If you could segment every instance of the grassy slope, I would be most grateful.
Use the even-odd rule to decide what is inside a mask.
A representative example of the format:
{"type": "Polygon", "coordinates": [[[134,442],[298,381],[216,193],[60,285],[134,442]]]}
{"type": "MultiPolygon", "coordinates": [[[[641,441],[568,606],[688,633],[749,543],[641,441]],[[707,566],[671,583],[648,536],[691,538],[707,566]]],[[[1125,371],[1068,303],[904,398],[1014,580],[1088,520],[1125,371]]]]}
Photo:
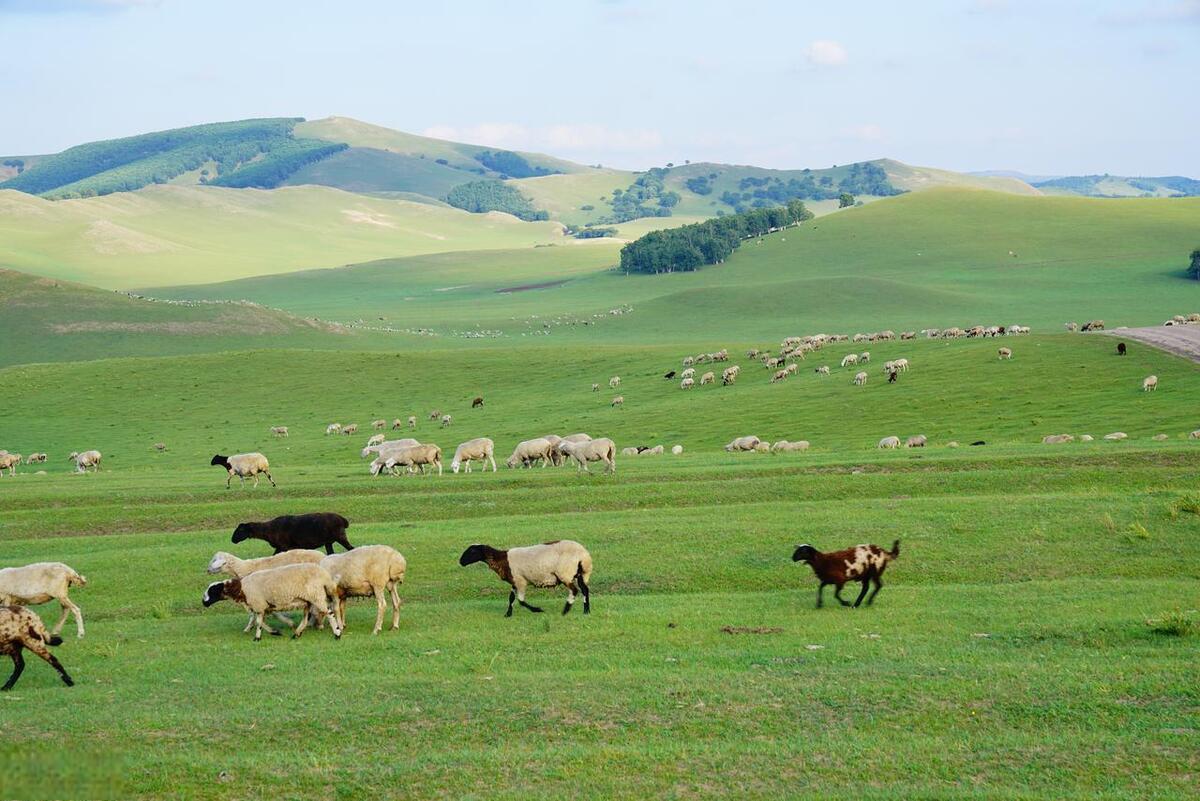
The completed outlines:
{"type": "Polygon", "coordinates": [[[1067,319],[1105,318],[1111,324],[1156,324],[1169,315],[1200,309],[1199,287],[1181,277],[1200,222],[1200,200],[1139,200],[1116,204],[1098,200],[1033,197],[944,189],[901,196],[821,219],[802,227],[745,244],[726,264],[693,273],[659,276],[620,276],[604,269],[616,259],[610,243],[596,243],[601,250],[580,252],[562,248],[546,249],[520,274],[544,281],[571,279],[555,288],[497,296],[497,274],[525,261],[521,253],[488,254],[452,259],[462,267],[444,286],[470,284],[455,293],[456,307],[421,290],[437,277],[414,279],[431,261],[395,262],[400,269],[358,267],[326,276],[268,278],[248,284],[175,289],[163,294],[176,297],[246,298],[340,321],[358,318],[366,310],[401,327],[426,327],[443,332],[469,325],[503,331],[514,337],[539,329],[550,318],[554,336],[644,342],[710,342],[716,334],[761,344],[801,330],[916,329],[986,320],[1033,325],[1042,330],[1058,330],[1067,319]],[[596,326],[558,325],[558,319],[575,321],[623,304],[634,304],[634,312],[596,326]],[[557,256],[572,256],[569,268],[557,269],[557,256]],[[594,256],[597,272],[579,272],[594,256]],[[363,296],[368,282],[378,282],[370,299],[363,296]]]}
{"type": "MultiPolygon", "coordinates": [[[[481,167],[474,157],[480,152],[499,149],[430,138],[398,131],[343,117],[331,117],[300,123],[295,127],[295,136],[305,138],[322,139],[333,142],[344,142],[354,147],[373,148],[433,160],[444,158],[453,166],[469,169],[481,167]]],[[[590,168],[569,161],[542,154],[516,151],[532,165],[566,173],[586,171],[590,168]]]]}
{"type": "MultiPolygon", "coordinates": [[[[433,354],[250,353],[0,369],[6,394],[0,446],[51,452],[50,476],[2,478],[4,564],[61,558],[87,574],[90,586],[72,593],[88,617],[88,637],[56,649],[79,685],[64,691],[46,666],[34,660],[5,706],[6,792],[15,797],[206,798],[280,796],[433,796],[734,797],[1176,798],[1186,794],[1198,767],[1194,739],[1196,641],[1152,634],[1143,620],[1193,603],[1200,564],[1200,518],[1188,513],[1200,452],[1180,435],[1195,425],[1196,366],[1148,349],[1118,359],[1105,338],[1056,336],[1014,339],[1015,361],[996,362],[993,342],[903,343],[874,347],[878,359],[904,352],[915,365],[899,384],[851,388],[847,373],[820,380],[808,372],[774,387],[752,366],[736,386],[681,392],[657,376],[681,354],[664,348],[522,348],[495,352],[468,365],[433,354]],[[240,611],[225,605],[202,611],[203,566],[238,520],[315,508],[337,509],[352,518],[351,540],[395,544],[410,560],[400,632],[369,637],[369,606],[352,605],[349,633],[340,643],[315,630],[300,641],[249,642],[240,611]],[[683,441],[685,456],[621,460],[616,478],[544,470],[371,481],[355,452],[363,440],[321,436],[325,422],[422,414],[433,405],[456,415],[449,432],[422,425],[417,436],[443,444],[489,433],[503,452],[518,438],[549,429],[611,434],[620,444],[683,441]],[[593,615],[559,618],[560,592],[532,592],[549,614],[503,619],[504,587],[484,569],[454,564],[466,543],[524,544],[567,534],[588,544],[596,559],[593,615]],[[898,537],[905,545],[874,608],[812,610],[813,579],[788,558],[798,540],[826,547],[898,537]],[[210,453],[257,448],[269,454],[281,488],[224,492],[210,453]],[[716,449],[728,437],[747,432],[813,440],[815,452],[801,456],[731,456],[716,449]],[[879,454],[870,447],[878,436],[922,431],[932,440],[987,438],[989,447],[879,454]],[[1057,447],[1028,444],[1046,432],[1100,433],[1119,426],[1136,441],[1057,447]],[[64,451],[87,446],[107,453],[105,473],[67,476],[64,451]],[[613,410],[588,384],[621,373],[626,408],[613,410]],[[1158,393],[1141,394],[1136,383],[1149,370],[1164,378],[1158,393]],[[774,627],[769,634],[726,635],[722,626],[774,627]],[[264,389],[228,403],[228,387],[248,385],[264,389]],[[290,424],[290,440],[269,439],[270,424],[290,424]],[[477,391],[488,398],[482,411],[466,408],[477,391]],[[1173,443],[1149,443],[1159,429],[1176,435],[1173,443]],[[862,764],[888,765],[864,779],[862,764]]],[[[254,543],[233,548],[244,556],[265,552],[254,543]]]]}
{"type": "Polygon", "coordinates": [[[82,200],[52,202],[15,192],[0,192],[0,264],[24,271],[114,288],[170,283],[196,283],[344,264],[348,261],[436,252],[524,246],[561,241],[561,227],[555,223],[521,223],[510,217],[476,215],[432,205],[358,195],[322,187],[295,187],[269,191],[220,189],[211,187],[157,186],[138,191],[82,200]]]}
{"type": "Polygon", "coordinates": [[[1182,193],[1166,184],[1162,177],[1131,177],[1106,175],[1063,179],[1070,181],[1078,181],[1082,183],[1088,179],[1092,179],[1085,190],[1071,186],[1057,186],[1052,183],[1039,184],[1038,188],[1042,193],[1050,195],[1080,195],[1092,197],[1121,198],[1128,198],[1152,196],[1157,197],[1179,197],[1182,193]],[[1134,186],[1132,182],[1138,182],[1140,186],[1134,186]]]}
{"type": "Polygon", "coordinates": [[[371,148],[352,148],[299,169],[285,183],[292,186],[314,184],[334,187],[353,192],[371,193],[384,192],[409,192],[437,199],[444,198],[454,186],[480,178],[473,173],[438,164],[432,159],[422,158],[371,148]]]}

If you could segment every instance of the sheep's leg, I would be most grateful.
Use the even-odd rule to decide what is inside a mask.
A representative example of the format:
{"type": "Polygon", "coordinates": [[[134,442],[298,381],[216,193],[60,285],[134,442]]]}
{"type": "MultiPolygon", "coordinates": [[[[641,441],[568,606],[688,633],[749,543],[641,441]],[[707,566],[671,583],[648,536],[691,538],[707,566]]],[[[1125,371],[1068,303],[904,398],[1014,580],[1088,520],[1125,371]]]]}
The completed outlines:
{"type": "MultiPolygon", "coordinates": [[[[881,576],[873,576],[874,589],[867,599],[867,605],[870,606],[873,602],[875,598],[882,586],[881,576]]],[[[864,584],[864,590],[865,588],[865,582],[864,584]]]]}
{"type": "Polygon", "coordinates": [[[227,482],[226,486],[227,490],[230,489],[231,481],[231,480],[233,476],[233,472],[231,471],[230,470],[227,476],[227,482]]]}
{"type": "Polygon", "coordinates": [[[488,459],[489,459],[494,473],[497,472],[497,468],[495,460],[493,455],[489,454],[488,459]]]}
{"type": "Polygon", "coordinates": [[[868,590],[869,585],[869,581],[865,576],[861,582],[861,590],[859,596],[853,604],[855,608],[859,607],[868,590]]]}
{"type": "Polygon", "coordinates": [[[0,689],[0,691],[10,691],[24,670],[24,659],[19,647],[11,656],[14,666],[14,671],[6,683],[0,689]]]}
{"type": "Polygon", "coordinates": [[[255,616],[253,612],[251,612],[248,617],[248,621],[246,625],[243,630],[243,634],[249,632],[253,625],[255,620],[255,616]]]}
{"type": "Polygon", "coordinates": [[[844,606],[852,606],[849,602],[842,598],[841,594],[844,584],[835,584],[835,598],[844,606]]]}
{"type": "Polygon", "coordinates": [[[274,481],[269,471],[265,471],[266,476],[267,476],[269,481],[273,487],[277,487],[277,485],[274,481]]]}
{"type": "Polygon", "coordinates": [[[516,596],[515,590],[510,590],[510,594],[508,602],[508,607],[505,616],[507,617],[511,617],[513,613],[513,604],[515,600],[516,596]]]}
{"type": "Polygon", "coordinates": [[[73,686],[74,682],[54,655],[49,650],[44,643],[37,641],[33,641],[26,644],[30,651],[37,655],[53,667],[59,674],[63,682],[68,686],[73,686]]]}
{"type": "Polygon", "coordinates": [[[392,601],[393,613],[392,630],[398,630],[400,618],[400,599],[398,593],[396,582],[392,582],[389,587],[392,601]]]}
{"type": "Polygon", "coordinates": [[[823,606],[823,590],[827,583],[823,582],[819,584],[817,595],[817,599],[816,608],[821,609],[823,606]]]}
{"type": "Polygon", "coordinates": [[[264,624],[264,612],[255,612],[255,634],[254,638],[255,642],[261,641],[262,631],[264,624]]]}
{"type": "Polygon", "coordinates": [[[300,638],[307,627],[309,622],[309,616],[313,608],[312,604],[306,602],[304,607],[301,621],[293,632],[293,639],[297,639],[300,638]]]}
{"type": "Polygon", "coordinates": [[[52,629],[51,633],[54,637],[59,635],[70,613],[66,600],[59,599],[61,608],[61,615],[58,621],[52,629]]]}
{"type": "Polygon", "coordinates": [[[77,636],[80,638],[84,637],[85,632],[81,609],[73,602],[69,598],[65,597],[60,600],[64,610],[64,620],[68,610],[74,615],[77,625],[77,636]]]}
{"type": "Polygon", "coordinates": [[[377,606],[377,615],[375,624],[372,634],[377,635],[382,629],[383,621],[387,608],[387,600],[384,586],[376,586],[373,588],[377,606]]]}
{"type": "Polygon", "coordinates": [[[571,610],[575,600],[576,588],[573,581],[566,584],[568,591],[568,596],[562,612],[565,617],[571,610]]]}
{"type": "Polygon", "coordinates": [[[528,604],[525,600],[525,585],[521,584],[517,589],[517,602],[523,607],[535,613],[541,613],[543,610],[539,607],[528,604]]]}

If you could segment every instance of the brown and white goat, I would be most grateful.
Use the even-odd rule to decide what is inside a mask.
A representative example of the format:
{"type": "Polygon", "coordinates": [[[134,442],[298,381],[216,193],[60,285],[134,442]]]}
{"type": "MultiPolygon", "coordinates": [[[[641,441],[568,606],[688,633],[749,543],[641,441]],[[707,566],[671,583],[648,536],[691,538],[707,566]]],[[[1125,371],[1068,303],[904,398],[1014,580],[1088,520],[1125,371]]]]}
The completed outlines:
{"type": "Polygon", "coordinates": [[[844,606],[858,607],[866,596],[869,582],[874,583],[874,589],[867,601],[871,605],[882,586],[881,576],[890,562],[898,557],[900,541],[896,539],[890,552],[872,544],[865,544],[838,551],[822,553],[806,543],[797,547],[793,554],[793,562],[807,562],[820,582],[817,595],[817,609],[823,606],[822,592],[825,586],[832,583],[835,587],[835,597],[844,606]],[[862,582],[861,592],[853,604],[840,597],[844,584],[854,581],[862,582]]]}

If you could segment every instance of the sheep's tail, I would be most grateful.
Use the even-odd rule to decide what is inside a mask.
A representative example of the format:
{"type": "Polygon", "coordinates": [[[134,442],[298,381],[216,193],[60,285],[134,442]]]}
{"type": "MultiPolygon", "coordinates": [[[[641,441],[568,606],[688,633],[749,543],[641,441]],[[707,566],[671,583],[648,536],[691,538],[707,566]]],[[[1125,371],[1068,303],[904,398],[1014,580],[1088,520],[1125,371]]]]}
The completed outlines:
{"type": "Polygon", "coordinates": [[[900,552],[900,540],[898,539],[894,541],[891,551],[888,554],[892,560],[898,557],[900,552]]]}

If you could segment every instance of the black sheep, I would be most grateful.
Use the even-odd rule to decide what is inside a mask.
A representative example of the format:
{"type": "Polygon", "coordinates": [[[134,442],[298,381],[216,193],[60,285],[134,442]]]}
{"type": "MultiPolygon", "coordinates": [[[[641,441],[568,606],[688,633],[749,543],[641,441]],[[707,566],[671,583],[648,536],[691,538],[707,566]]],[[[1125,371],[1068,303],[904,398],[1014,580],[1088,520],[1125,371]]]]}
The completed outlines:
{"type": "Polygon", "coordinates": [[[275,549],[274,553],[297,549],[312,549],[324,547],[329,555],[333,553],[333,543],[339,543],[347,550],[354,549],[347,539],[346,530],[350,522],[342,516],[334,513],[309,513],[300,515],[284,515],[265,522],[243,522],[237,526],[232,536],[232,542],[236,544],[248,539],[259,539],[266,542],[275,549]]]}
{"type": "Polygon", "coordinates": [[[664,379],[673,379],[676,375],[676,371],[672,370],[663,375],[664,379]]]}
{"type": "Polygon", "coordinates": [[[1127,348],[1125,342],[1119,342],[1117,346],[1117,353],[1121,356],[1125,356],[1127,352],[1127,348]]]}

